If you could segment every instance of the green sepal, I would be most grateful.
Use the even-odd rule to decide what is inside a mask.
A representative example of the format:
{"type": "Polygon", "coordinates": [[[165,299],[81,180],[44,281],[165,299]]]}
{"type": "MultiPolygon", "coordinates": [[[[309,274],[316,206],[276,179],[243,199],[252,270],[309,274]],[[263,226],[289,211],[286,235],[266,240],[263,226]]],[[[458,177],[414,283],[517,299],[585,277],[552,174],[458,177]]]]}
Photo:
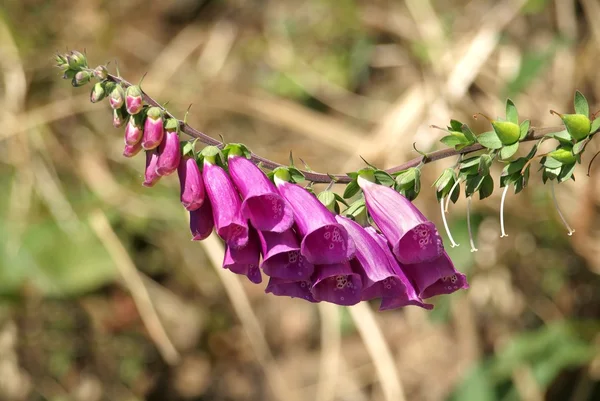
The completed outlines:
{"type": "Polygon", "coordinates": [[[197,140],[193,140],[195,141],[184,141],[180,142],[180,144],[181,152],[182,156],[187,156],[194,157],[195,155],[195,145],[197,140]]]}
{"type": "Polygon", "coordinates": [[[354,220],[363,226],[367,226],[369,222],[368,221],[368,216],[364,197],[361,198],[352,203],[344,212],[344,215],[354,220]]]}
{"type": "Polygon", "coordinates": [[[413,167],[399,173],[396,177],[395,184],[394,188],[405,196],[411,200],[415,199],[420,192],[421,187],[420,180],[421,176],[421,172],[419,168],[413,167]]]}
{"type": "Polygon", "coordinates": [[[580,92],[576,90],[574,97],[574,107],[576,114],[584,115],[585,116],[589,118],[589,105],[587,100],[584,95],[580,92]]]}
{"type": "Polygon", "coordinates": [[[463,123],[457,120],[451,119],[450,124],[449,128],[448,126],[449,131],[462,131],[463,123]]]}
{"type": "Polygon", "coordinates": [[[296,183],[300,183],[304,181],[305,181],[305,177],[303,173],[298,169],[294,167],[290,166],[288,169],[291,178],[291,182],[296,183]]]}
{"type": "Polygon", "coordinates": [[[520,135],[519,139],[520,141],[524,139],[527,135],[530,127],[530,121],[528,120],[524,120],[520,125],[520,135]]]}
{"type": "Polygon", "coordinates": [[[567,130],[563,130],[558,132],[553,133],[549,133],[545,135],[546,137],[553,138],[563,143],[568,143],[568,144],[572,143],[573,139],[569,132],[567,130]]]}
{"type": "Polygon", "coordinates": [[[126,96],[135,97],[140,97],[142,96],[142,92],[140,87],[137,85],[132,85],[126,88],[125,94],[126,96]]]}
{"type": "Polygon", "coordinates": [[[589,142],[590,139],[588,137],[588,139],[578,142],[573,146],[573,154],[577,155],[583,152],[585,148],[585,147],[589,142]]]}
{"type": "Polygon", "coordinates": [[[357,179],[359,175],[358,172],[350,172],[345,174],[353,180],[356,180],[357,179]]]}
{"type": "Polygon", "coordinates": [[[478,169],[478,173],[481,175],[488,175],[493,161],[492,157],[488,154],[484,154],[480,156],[480,157],[478,169]]]}
{"type": "Polygon", "coordinates": [[[498,149],[502,148],[503,144],[495,131],[489,131],[481,134],[477,137],[477,142],[486,148],[491,149],[498,149]]]}
{"type": "Polygon", "coordinates": [[[571,178],[575,179],[573,174],[575,170],[576,164],[574,163],[570,163],[572,164],[566,164],[562,166],[560,173],[558,176],[558,182],[563,182],[571,178]]]}
{"type": "Polygon", "coordinates": [[[519,142],[515,142],[514,144],[505,146],[501,148],[500,153],[500,158],[505,160],[508,159],[514,155],[518,150],[519,146],[519,142]]]}
{"type": "Polygon", "coordinates": [[[348,183],[345,189],[343,194],[343,198],[347,199],[351,198],[360,192],[360,188],[358,184],[356,179],[354,179],[349,183],[348,183]]]}
{"type": "MultiPolygon", "coordinates": [[[[456,177],[453,168],[446,168],[433,184],[436,189],[436,196],[438,201],[447,196],[455,182],[456,177]]],[[[460,191],[455,191],[456,195],[460,191]]]]}
{"type": "Polygon", "coordinates": [[[374,172],[375,180],[378,184],[383,185],[388,187],[392,187],[393,186],[395,182],[393,177],[388,173],[382,170],[375,170],[374,172]]]}
{"type": "Polygon", "coordinates": [[[163,117],[164,113],[162,109],[159,107],[154,106],[149,108],[148,107],[147,116],[147,117],[152,119],[155,120],[156,120],[163,117]]]}
{"type": "Polygon", "coordinates": [[[477,142],[477,139],[475,135],[468,126],[469,125],[463,124],[461,127],[461,131],[465,136],[470,144],[473,144],[477,142]]]}
{"type": "Polygon", "coordinates": [[[145,120],[147,116],[147,111],[148,109],[145,105],[140,112],[132,116],[131,115],[131,120],[136,127],[138,128],[143,129],[145,120]]]}
{"type": "Polygon", "coordinates": [[[164,126],[165,130],[173,132],[174,131],[178,132],[179,134],[180,126],[180,121],[174,118],[168,118],[164,126]]]}
{"type": "Polygon", "coordinates": [[[129,118],[129,114],[127,112],[125,105],[123,105],[119,108],[115,109],[113,109],[113,125],[115,128],[119,128],[127,124],[129,118]]]}
{"type": "Polygon", "coordinates": [[[242,143],[229,143],[224,147],[222,151],[225,158],[227,159],[231,156],[242,156],[248,159],[251,159],[252,152],[242,143]]]}
{"type": "Polygon", "coordinates": [[[340,209],[334,192],[330,191],[323,191],[316,196],[322,204],[330,211],[333,213],[338,214],[340,213],[340,209]]]}
{"type": "Polygon", "coordinates": [[[487,175],[478,174],[469,177],[466,179],[465,192],[466,197],[468,197],[472,195],[479,190],[484,180],[487,175]]]}
{"type": "Polygon", "coordinates": [[[506,104],[506,120],[511,123],[518,124],[518,112],[516,107],[514,103],[511,99],[507,99],[506,104]]]}
{"type": "Polygon", "coordinates": [[[488,197],[493,193],[494,185],[493,179],[490,175],[486,175],[480,185],[479,190],[479,196],[480,200],[484,199],[488,197]]]}
{"type": "Polygon", "coordinates": [[[445,145],[454,148],[458,146],[467,144],[468,142],[467,138],[462,133],[452,132],[451,135],[444,136],[439,140],[445,145]]]}
{"type": "Polygon", "coordinates": [[[197,158],[199,165],[204,165],[204,161],[223,167],[225,166],[225,160],[221,151],[218,147],[214,146],[206,146],[202,151],[198,153],[197,158]]]}
{"type": "Polygon", "coordinates": [[[542,157],[541,163],[544,167],[552,169],[562,167],[563,163],[560,161],[552,157],[548,156],[543,158],[542,157]]]}

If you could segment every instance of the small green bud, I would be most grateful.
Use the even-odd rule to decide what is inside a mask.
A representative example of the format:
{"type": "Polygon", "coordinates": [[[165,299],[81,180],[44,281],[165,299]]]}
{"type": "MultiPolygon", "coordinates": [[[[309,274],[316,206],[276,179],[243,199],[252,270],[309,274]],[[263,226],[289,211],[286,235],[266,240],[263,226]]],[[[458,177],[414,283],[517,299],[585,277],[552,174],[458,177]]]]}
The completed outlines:
{"type": "Polygon", "coordinates": [[[548,156],[562,163],[563,164],[571,164],[576,162],[576,156],[573,154],[572,149],[570,149],[563,147],[559,147],[559,148],[549,153],[548,156]]]}
{"type": "Polygon", "coordinates": [[[590,119],[586,116],[582,114],[559,114],[565,126],[571,137],[578,141],[585,139],[589,135],[591,128],[591,123],[590,119]]]}
{"type": "Polygon", "coordinates": [[[82,86],[86,84],[90,81],[91,77],[91,73],[87,71],[78,71],[74,76],[72,80],[72,84],[74,87],[78,87],[82,86]]]}
{"type": "Polygon", "coordinates": [[[165,130],[170,131],[178,131],[179,129],[179,122],[178,120],[173,118],[169,118],[166,122],[165,125],[165,130]]]}
{"type": "Polygon", "coordinates": [[[108,71],[106,67],[102,65],[98,66],[94,69],[94,75],[97,79],[101,80],[105,80],[108,76],[108,71]]]}
{"type": "Polygon", "coordinates": [[[77,70],[79,70],[83,67],[87,67],[87,60],[85,55],[77,51],[73,51],[65,57],[68,63],[70,68],[77,70]]]}
{"type": "Polygon", "coordinates": [[[513,144],[519,140],[520,134],[520,126],[512,122],[504,121],[496,121],[492,120],[491,123],[498,137],[503,145],[509,145],[513,144]]]}
{"type": "Polygon", "coordinates": [[[98,82],[96,83],[95,83],[90,94],[90,100],[93,104],[94,103],[98,102],[104,99],[106,95],[105,87],[105,83],[103,82],[98,82]]]}
{"type": "Polygon", "coordinates": [[[73,79],[75,76],[77,72],[77,71],[70,69],[66,69],[63,75],[63,79],[73,79]]]}
{"type": "Polygon", "coordinates": [[[335,194],[331,191],[323,191],[317,195],[317,197],[322,204],[330,211],[335,214],[339,214],[339,206],[336,199],[335,194]]]}

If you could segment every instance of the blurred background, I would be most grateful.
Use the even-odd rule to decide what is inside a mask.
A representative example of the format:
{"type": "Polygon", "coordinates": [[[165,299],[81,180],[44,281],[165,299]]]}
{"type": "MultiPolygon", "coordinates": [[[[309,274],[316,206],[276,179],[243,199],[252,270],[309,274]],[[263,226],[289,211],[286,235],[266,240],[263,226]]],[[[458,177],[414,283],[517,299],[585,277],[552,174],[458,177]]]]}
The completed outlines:
{"type": "MultiPolygon", "coordinates": [[[[191,242],[176,177],[167,177],[152,189],[142,188],[144,156],[122,158],[122,130],[113,129],[108,104],[89,104],[89,86],[74,89],[53,66],[54,53],[86,49],[91,66],[118,62],[122,76],[136,83],[145,72],[144,90],[181,118],[191,102],[190,124],[214,137],[247,144],[253,151],[285,164],[290,150],[317,171],[340,173],[362,167],[360,156],[381,167],[390,167],[417,156],[411,144],[424,151],[435,150],[443,133],[429,128],[430,124],[446,125],[451,117],[469,123],[477,133],[490,129],[486,122],[470,119],[474,112],[503,116],[505,98],[509,95],[534,126],[552,126],[561,122],[547,110],[570,111],[575,88],[587,95],[593,111],[600,108],[600,3],[596,0],[219,0],[123,1],[3,0],[0,6],[0,332],[0,400],[248,400],[523,401],[552,400],[588,401],[600,399],[600,162],[586,175],[587,164],[600,146],[593,141],[576,172],[577,180],[557,186],[558,200],[577,234],[567,237],[540,176],[533,174],[529,187],[518,196],[508,193],[506,211],[507,238],[499,239],[499,188],[490,199],[474,202],[477,253],[469,252],[464,198],[450,206],[449,222],[460,247],[449,250],[456,266],[470,277],[471,289],[435,300],[432,313],[414,308],[378,313],[375,304],[344,308],[264,295],[264,284],[255,286],[220,268],[222,247],[214,237],[202,243],[191,242]]],[[[425,165],[418,206],[441,228],[439,209],[431,183],[454,159],[425,165]]]]}

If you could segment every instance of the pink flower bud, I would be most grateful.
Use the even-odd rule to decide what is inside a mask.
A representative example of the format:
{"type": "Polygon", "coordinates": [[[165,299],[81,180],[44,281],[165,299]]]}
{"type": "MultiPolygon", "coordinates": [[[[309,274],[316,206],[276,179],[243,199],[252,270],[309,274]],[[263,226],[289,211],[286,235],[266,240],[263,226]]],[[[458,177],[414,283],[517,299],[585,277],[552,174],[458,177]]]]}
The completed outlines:
{"type": "Polygon", "coordinates": [[[138,143],[132,145],[126,144],[125,145],[123,152],[123,156],[130,158],[138,154],[142,148],[141,143],[142,142],[138,142],[138,143]]]}
{"type": "Polygon", "coordinates": [[[113,109],[118,109],[122,107],[124,103],[125,97],[125,93],[121,84],[116,84],[110,93],[109,97],[109,101],[110,105],[113,109]]]}
{"type": "Polygon", "coordinates": [[[93,87],[91,92],[90,95],[90,100],[93,104],[94,103],[98,102],[104,99],[106,95],[105,86],[103,82],[97,82],[93,87]]]}
{"type": "Polygon", "coordinates": [[[147,113],[147,117],[144,124],[144,131],[142,139],[142,147],[147,150],[153,149],[159,146],[163,139],[164,134],[163,119],[163,111],[158,107],[150,107],[147,113]]]}
{"type": "Polygon", "coordinates": [[[178,172],[180,183],[180,188],[181,192],[180,196],[181,202],[187,210],[192,211],[200,208],[205,200],[205,188],[201,172],[194,157],[187,156],[183,156],[180,160],[178,168],[178,172]]]}
{"type": "Polygon", "coordinates": [[[113,110],[113,125],[115,128],[119,128],[123,126],[128,122],[129,116],[126,111],[124,107],[121,107],[121,108],[113,110]]]}
{"type": "Polygon", "coordinates": [[[136,85],[131,85],[133,86],[128,87],[126,93],[126,97],[125,101],[127,110],[129,114],[134,115],[138,113],[142,110],[143,104],[142,92],[140,87],[136,85]]]}
{"type": "Polygon", "coordinates": [[[145,118],[144,113],[138,113],[130,118],[125,130],[125,136],[124,140],[127,145],[134,145],[140,143],[141,148],[141,141],[143,133],[143,122],[145,118]]]}
{"type": "Polygon", "coordinates": [[[145,179],[143,183],[144,186],[149,187],[154,186],[161,176],[156,173],[156,167],[158,159],[158,152],[156,149],[146,150],[146,162],[145,179]]]}
{"type": "Polygon", "coordinates": [[[107,78],[108,76],[108,71],[106,67],[102,65],[95,68],[93,73],[95,77],[101,80],[103,80],[107,78]]]}
{"type": "Polygon", "coordinates": [[[169,175],[177,169],[181,156],[178,132],[167,130],[165,138],[158,147],[158,159],[156,169],[156,173],[161,176],[169,175]]]}

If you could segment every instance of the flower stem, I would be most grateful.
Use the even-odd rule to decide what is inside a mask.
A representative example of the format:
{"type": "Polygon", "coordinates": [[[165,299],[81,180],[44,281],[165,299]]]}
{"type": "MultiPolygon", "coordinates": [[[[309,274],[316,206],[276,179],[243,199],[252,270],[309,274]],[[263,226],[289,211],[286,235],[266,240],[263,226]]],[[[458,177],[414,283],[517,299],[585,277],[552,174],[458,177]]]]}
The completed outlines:
{"type": "Polygon", "coordinates": [[[472,195],[467,198],[467,219],[468,231],[471,249],[471,252],[477,252],[478,250],[475,246],[473,237],[472,233],[471,224],[470,214],[471,206],[472,195]]]}
{"type": "Polygon", "coordinates": [[[441,197],[440,202],[440,209],[443,222],[447,235],[451,243],[451,247],[453,248],[459,246],[459,244],[455,242],[455,241],[452,236],[448,225],[444,210],[444,199],[445,198],[441,197]]]}
{"type": "Polygon", "coordinates": [[[500,212],[501,235],[501,238],[509,236],[505,233],[504,218],[504,208],[506,195],[509,188],[509,184],[504,188],[501,199],[500,212]]]}
{"type": "Polygon", "coordinates": [[[554,204],[555,207],[564,225],[567,229],[568,231],[568,235],[571,236],[575,231],[575,230],[571,228],[560,209],[556,198],[554,186],[554,182],[550,180],[551,186],[551,191],[554,204]]]}

